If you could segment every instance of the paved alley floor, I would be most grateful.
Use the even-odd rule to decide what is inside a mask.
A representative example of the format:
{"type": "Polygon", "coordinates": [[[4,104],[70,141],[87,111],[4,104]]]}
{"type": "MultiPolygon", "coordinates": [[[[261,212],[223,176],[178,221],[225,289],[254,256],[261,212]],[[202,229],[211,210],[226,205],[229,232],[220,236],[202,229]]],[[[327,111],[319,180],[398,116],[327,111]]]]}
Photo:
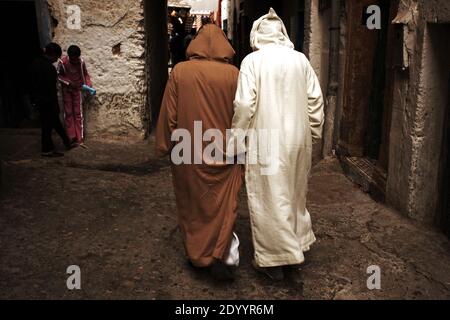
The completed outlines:
{"type": "Polygon", "coordinates": [[[154,157],[152,139],[137,145],[88,142],[89,149],[75,149],[61,159],[42,159],[39,155],[39,132],[34,130],[0,130],[0,155],[2,173],[0,206],[0,298],[17,299],[287,299],[450,299],[450,241],[438,231],[421,225],[374,201],[344,176],[338,162],[332,159],[322,161],[314,168],[310,182],[308,204],[317,240],[307,256],[307,263],[299,274],[292,274],[284,281],[275,284],[256,273],[251,266],[251,244],[249,220],[244,191],[241,194],[237,232],[241,241],[241,265],[236,273],[238,279],[230,284],[217,284],[206,275],[194,272],[186,263],[182,241],[177,226],[176,211],[169,162],[154,157]],[[81,267],[81,290],[69,291],[66,286],[66,268],[72,264],[81,267]],[[368,290],[367,285],[367,268],[373,264],[381,268],[381,290],[368,290]]]}

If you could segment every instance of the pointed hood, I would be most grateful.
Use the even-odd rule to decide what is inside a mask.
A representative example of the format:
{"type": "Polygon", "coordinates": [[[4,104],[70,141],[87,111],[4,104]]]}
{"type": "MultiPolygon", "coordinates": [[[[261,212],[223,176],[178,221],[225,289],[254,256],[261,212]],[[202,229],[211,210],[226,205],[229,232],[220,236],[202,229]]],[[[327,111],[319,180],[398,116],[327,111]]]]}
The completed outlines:
{"type": "Polygon", "coordinates": [[[223,31],[217,26],[213,24],[205,24],[199,31],[188,47],[186,55],[188,59],[203,59],[220,61],[225,62],[231,62],[235,54],[234,50],[230,44],[223,31]]]}
{"type": "Polygon", "coordinates": [[[290,40],[284,24],[282,20],[278,16],[273,8],[270,8],[269,13],[263,16],[257,20],[253,23],[253,27],[250,36],[250,45],[253,50],[259,50],[264,46],[270,44],[276,44],[286,46],[293,49],[294,47],[293,43],[290,40]]]}

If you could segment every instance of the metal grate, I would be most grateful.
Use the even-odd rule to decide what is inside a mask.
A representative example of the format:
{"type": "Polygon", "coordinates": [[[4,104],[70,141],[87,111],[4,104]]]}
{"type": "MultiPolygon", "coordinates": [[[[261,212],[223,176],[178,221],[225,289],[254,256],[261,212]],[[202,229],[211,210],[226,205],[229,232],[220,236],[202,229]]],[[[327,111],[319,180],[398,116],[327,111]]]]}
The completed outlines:
{"type": "Polygon", "coordinates": [[[349,178],[355,183],[359,185],[363,191],[370,193],[376,193],[378,198],[383,198],[385,192],[386,180],[387,176],[385,171],[380,168],[378,168],[374,162],[367,158],[357,157],[344,157],[341,159],[344,170],[349,178]]]}

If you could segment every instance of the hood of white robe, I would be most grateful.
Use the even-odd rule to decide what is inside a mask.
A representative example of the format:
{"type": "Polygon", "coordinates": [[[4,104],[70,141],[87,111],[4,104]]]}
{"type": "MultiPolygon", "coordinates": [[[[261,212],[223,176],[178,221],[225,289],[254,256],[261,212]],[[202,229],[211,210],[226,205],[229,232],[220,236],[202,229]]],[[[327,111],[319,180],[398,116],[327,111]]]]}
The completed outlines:
{"type": "Polygon", "coordinates": [[[263,16],[254,22],[250,36],[250,45],[253,50],[259,50],[264,46],[270,44],[274,44],[286,46],[293,49],[294,47],[293,43],[290,40],[284,24],[281,18],[280,19],[273,8],[270,8],[269,13],[263,16]]]}

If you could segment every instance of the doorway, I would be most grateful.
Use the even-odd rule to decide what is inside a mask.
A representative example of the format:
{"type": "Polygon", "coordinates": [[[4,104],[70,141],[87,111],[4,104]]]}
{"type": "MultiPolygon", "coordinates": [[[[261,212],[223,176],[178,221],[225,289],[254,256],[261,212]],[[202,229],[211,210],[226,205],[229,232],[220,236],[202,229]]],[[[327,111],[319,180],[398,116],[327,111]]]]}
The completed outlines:
{"type": "MultiPolygon", "coordinates": [[[[442,166],[441,166],[443,173],[441,179],[441,186],[442,184],[440,195],[441,193],[440,200],[441,204],[440,208],[440,212],[438,212],[438,216],[440,216],[441,220],[440,224],[444,232],[450,237],[450,91],[448,97],[446,114],[445,118],[443,146],[442,151],[442,166]]],[[[448,91],[450,88],[450,78],[449,76],[447,85],[448,91]]]]}
{"type": "Polygon", "coordinates": [[[146,38],[147,94],[147,104],[150,109],[150,120],[151,126],[150,131],[155,127],[157,122],[166,84],[168,77],[168,59],[169,54],[168,39],[168,32],[167,21],[168,17],[167,1],[160,1],[146,0],[144,3],[144,18],[146,38]]]}
{"type": "MultiPolygon", "coordinates": [[[[430,141],[436,142],[427,153],[426,157],[435,154],[440,154],[438,169],[437,175],[431,174],[426,176],[430,178],[437,176],[437,183],[430,181],[430,185],[436,185],[438,192],[431,190],[428,196],[432,198],[433,202],[437,200],[435,220],[438,226],[450,237],[450,62],[448,58],[450,55],[450,44],[447,40],[450,29],[450,24],[428,24],[429,41],[427,45],[429,49],[429,58],[424,66],[428,76],[426,85],[427,99],[427,108],[433,116],[434,124],[436,130],[428,130],[430,141]],[[437,195],[437,199],[433,198],[437,195]]],[[[432,167],[432,159],[426,162],[432,167]]]]}
{"type": "MultiPolygon", "coordinates": [[[[389,27],[392,15],[384,14],[382,17],[382,26],[378,33],[378,37],[373,60],[372,83],[372,88],[369,99],[368,110],[368,117],[365,147],[365,155],[377,163],[383,170],[387,170],[388,166],[388,160],[387,153],[388,145],[387,140],[389,136],[391,105],[386,103],[387,77],[387,72],[392,69],[392,56],[387,55],[392,52],[393,44],[388,42],[389,31],[389,27]]],[[[389,12],[390,4],[390,0],[383,0],[378,3],[382,12],[389,12]]]]}
{"type": "Polygon", "coordinates": [[[2,49],[0,52],[0,127],[5,128],[38,127],[38,122],[32,117],[32,108],[29,96],[29,69],[32,62],[40,53],[40,44],[36,6],[34,1],[0,1],[0,34],[2,41],[2,49]]]}
{"type": "Polygon", "coordinates": [[[384,201],[385,193],[389,154],[389,136],[392,108],[393,68],[394,58],[392,53],[395,45],[395,28],[390,22],[394,19],[399,0],[379,0],[375,3],[381,8],[381,30],[368,30],[365,19],[361,19],[368,6],[374,3],[369,0],[358,1],[354,0],[346,2],[346,8],[348,19],[346,42],[347,52],[345,66],[342,114],[337,152],[340,157],[345,171],[352,181],[361,186],[363,190],[371,194],[375,200],[384,201]]]}

